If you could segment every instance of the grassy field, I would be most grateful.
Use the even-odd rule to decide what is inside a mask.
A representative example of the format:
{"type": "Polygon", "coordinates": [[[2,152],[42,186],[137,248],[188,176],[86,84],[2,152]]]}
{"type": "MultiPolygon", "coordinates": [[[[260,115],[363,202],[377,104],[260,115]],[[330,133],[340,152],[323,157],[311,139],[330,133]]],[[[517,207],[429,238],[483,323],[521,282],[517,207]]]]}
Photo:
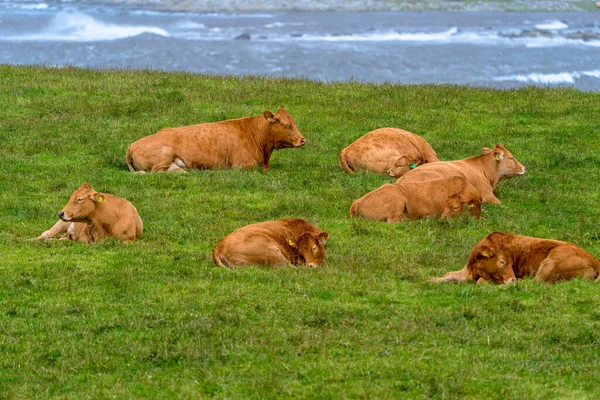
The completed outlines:
{"type": "Polygon", "coordinates": [[[600,397],[600,286],[580,279],[545,287],[528,278],[515,285],[433,285],[427,279],[464,266],[470,247],[494,230],[571,241],[600,257],[600,94],[565,89],[531,88],[508,91],[432,85],[405,86],[364,84],[355,82],[330,84],[291,79],[216,77],[178,73],[105,71],[0,66],[0,398],[381,398],[596,399],[600,397]],[[337,156],[341,149],[371,129],[388,126],[406,128],[425,137],[444,160],[468,157],[501,141],[528,169],[527,175],[499,183],[497,194],[502,206],[485,205],[481,222],[465,217],[447,221],[428,219],[392,225],[348,218],[351,201],[391,180],[368,173],[351,176],[339,170],[337,156]],[[256,115],[285,106],[309,141],[305,147],[274,152],[270,171],[194,171],[188,174],[130,174],[124,162],[127,145],[166,126],[178,126],[256,115]],[[325,267],[313,270],[293,267],[226,270],[212,265],[211,249],[222,237],[245,224],[287,217],[302,217],[330,233],[325,267]],[[146,225],[143,238],[128,246],[112,240],[99,244],[25,242],[51,226],[70,195],[82,182],[132,201],[146,225]]]}

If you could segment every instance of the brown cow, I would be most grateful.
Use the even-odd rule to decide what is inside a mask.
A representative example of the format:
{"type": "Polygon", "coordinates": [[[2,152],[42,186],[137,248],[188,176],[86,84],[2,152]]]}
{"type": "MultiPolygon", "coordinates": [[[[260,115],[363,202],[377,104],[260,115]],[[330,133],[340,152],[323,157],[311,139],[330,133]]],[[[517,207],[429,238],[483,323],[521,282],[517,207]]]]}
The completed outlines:
{"type": "Polygon", "coordinates": [[[222,239],[213,249],[213,261],[218,266],[233,268],[249,265],[260,265],[279,266],[289,264],[296,265],[304,262],[308,268],[315,267],[323,263],[325,255],[324,245],[328,238],[328,233],[323,231],[302,219],[284,219],[248,225],[238,229],[222,239]]]}
{"type": "Polygon", "coordinates": [[[467,206],[472,216],[479,218],[481,213],[481,194],[463,177],[456,176],[454,177],[414,183],[386,184],[353,202],[350,208],[350,217],[359,216],[373,220],[384,221],[390,223],[419,218],[429,215],[437,215],[450,218],[463,213],[463,206],[467,206]]]}
{"type": "Polygon", "coordinates": [[[164,128],[152,135],[142,138],[130,145],[126,154],[126,161],[130,171],[176,171],[183,172],[187,169],[241,168],[248,169],[258,166],[264,169],[269,169],[269,161],[273,151],[279,149],[302,146],[307,142],[298,129],[295,122],[285,109],[281,109],[276,113],[264,111],[263,116],[235,119],[212,123],[207,123],[176,128],[164,128]]]}
{"type": "Polygon", "coordinates": [[[38,237],[30,240],[50,240],[60,233],[67,232],[59,239],[88,242],[99,242],[108,237],[113,237],[122,240],[126,243],[134,241],[142,236],[143,228],[143,223],[136,209],[129,201],[110,194],[96,192],[87,183],[83,183],[71,196],[68,203],[58,214],[60,220],[50,229],[44,232],[38,237]]]}
{"type": "Polygon", "coordinates": [[[587,251],[571,243],[554,240],[535,238],[498,232],[494,232],[483,239],[471,250],[467,264],[462,270],[450,272],[439,278],[433,278],[431,282],[452,282],[475,281],[479,283],[490,282],[501,284],[512,282],[527,276],[534,276],[538,281],[548,283],[580,277],[597,281],[600,280],[600,261],[596,259],[587,251]]]}
{"type": "Polygon", "coordinates": [[[501,180],[508,179],[512,177],[525,174],[526,168],[518,161],[514,157],[501,143],[498,143],[495,148],[480,155],[460,160],[432,163],[425,164],[414,170],[410,171],[397,180],[397,183],[417,182],[453,176],[463,176],[481,193],[483,202],[488,203],[501,204],[494,194],[497,183],[501,180]]]}
{"type": "Polygon", "coordinates": [[[393,177],[399,177],[411,169],[424,163],[440,161],[435,152],[428,142],[419,136],[407,131],[396,128],[382,128],[369,132],[358,139],[340,152],[339,161],[341,168],[347,172],[352,173],[365,170],[383,174],[388,174],[393,177]]]}

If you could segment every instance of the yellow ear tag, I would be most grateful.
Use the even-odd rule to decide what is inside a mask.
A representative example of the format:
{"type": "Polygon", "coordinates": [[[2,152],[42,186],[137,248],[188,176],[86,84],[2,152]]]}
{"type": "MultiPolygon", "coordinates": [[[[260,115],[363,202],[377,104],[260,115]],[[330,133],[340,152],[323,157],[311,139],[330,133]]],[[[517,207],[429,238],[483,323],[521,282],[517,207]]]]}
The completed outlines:
{"type": "Polygon", "coordinates": [[[275,122],[276,121],[272,118],[268,118],[267,121],[271,123],[275,122]]]}
{"type": "Polygon", "coordinates": [[[468,208],[472,208],[476,205],[473,204],[468,204],[468,208]]]}
{"type": "Polygon", "coordinates": [[[500,156],[501,155],[497,154],[496,153],[495,158],[497,161],[500,161],[500,156]]]}
{"type": "Polygon", "coordinates": [[[99,196],[96,201],[97,202],[99,203],[103,201],[103,197],[99,196]]]}
{"type": "Polygon", "coordinates": [[[483,251],[481,254],[483,257],[488,258],[490,257],[489,253],[487,251],[483,251]]]}
{"type": "Polygon", "coordinates": [[[290,246],[295,248],[297,246],[295,241],[294,241],[290,239],[289,241],[288,239],[288,243],[290,246]]]}

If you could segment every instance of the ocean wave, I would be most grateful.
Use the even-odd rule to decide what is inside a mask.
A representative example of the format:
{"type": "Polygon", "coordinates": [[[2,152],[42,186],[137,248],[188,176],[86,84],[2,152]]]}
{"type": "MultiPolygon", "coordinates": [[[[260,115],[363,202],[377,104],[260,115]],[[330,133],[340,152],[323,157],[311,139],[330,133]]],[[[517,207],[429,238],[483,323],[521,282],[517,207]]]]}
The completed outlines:
{"type": "Polygon", "coordinates": [[[544,23],[535,25],[536,30],[537,29],[544,30],[561,30],[566,29],[570,26],[560,21],[551,21],[544,23]]]}
{"type": "Polygon", "coordinates": [[[600,70],[593,70],[589,71],[562,72],[556,73],[532,73],[525,75],[512,75],[492,78],[496,81],[502,82],[507,81],[512,81],[525,83],[548,84],[574,84],[576,79],[579,79],[584,76],[596,78],[600,78],[600,70]]]}
{"type": "Polygon", "coordinates": [[[441,41],[448,40],[459,31],[454,27],[443,32],[433,33],[418,32],[410,33],[388,32],[371,32],[363,34],[328,35],[312,35],[308,34],[296,38],[299,40],[314,41],[406,41],[410,42],[419,41],[441,41]]]}
{"type": "Polygon", "coordinates": [[[35,34],[8,37],[6,39],[18,41],[104,41],[120,39],[136,36],[147,33],[168,37],[169,33],[161,28],[151,26],[119,25],[106,23],[98,20],[86,14],[75,12],[64,11],[58,13],[54,18],[47,29],[35,34]]]}

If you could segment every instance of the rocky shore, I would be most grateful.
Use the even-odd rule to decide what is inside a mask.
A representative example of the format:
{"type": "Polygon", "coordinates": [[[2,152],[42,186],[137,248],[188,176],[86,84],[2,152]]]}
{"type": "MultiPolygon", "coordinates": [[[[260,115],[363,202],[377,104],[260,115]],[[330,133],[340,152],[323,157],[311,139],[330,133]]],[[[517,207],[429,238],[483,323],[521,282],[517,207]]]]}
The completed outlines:
{"type": "Polygon", "coordinates": [[[505,1],[483,0],[427,0],[423,1],[415,0],[302,0],[298,1],[280,0],[265,0],[257,1],[235,0],[92,0],[88,1],[84,0],[79,3],[123,5],[158,11],[199,12],[249,12],[272,11],[480,11],[502,11],[529,12],[554,11],[558,12],[573,11],[599,11],[595,1],[569,0],[558,1],[552,0],[513,0],[505,1]]]}

